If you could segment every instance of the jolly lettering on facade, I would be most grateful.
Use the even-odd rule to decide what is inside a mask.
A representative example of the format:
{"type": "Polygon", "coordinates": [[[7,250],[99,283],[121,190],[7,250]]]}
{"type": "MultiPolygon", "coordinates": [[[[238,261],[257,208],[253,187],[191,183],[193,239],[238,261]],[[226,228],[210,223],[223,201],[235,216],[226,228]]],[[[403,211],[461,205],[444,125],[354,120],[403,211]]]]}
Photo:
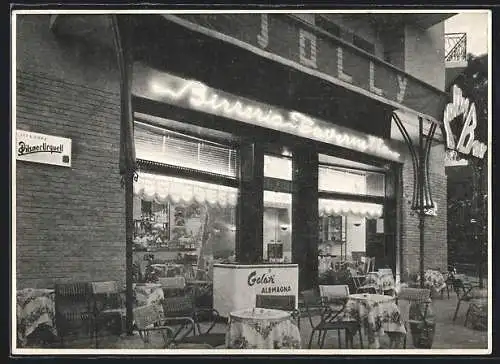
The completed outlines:
{"type": "MultiPolygon", "coordinates": [[[[299,52],[299,62],[305,66],[314,69],[318,69],[318,60],[321,55],[321,50],[318,45],[318,37],[313,33],[301,28],[299,30],[299,41],[297,45],[299,52]]],[[[353,75],[347,73],[344,66],[344,49],[340,44],[336,48],[337,74],[333,76],[346,83],[353,84],[353,75]]],[[[268,14],[261,14],[261,19],[260,34],[257,35],[257,44],[263,49],[267,49],[269,45],[269,41],[270,27],[268,14]]],[[[368,90],[372,93],[378,96],[387,96],[384,89],[377,85],[376,70],[374,62],[370,60],[368,63],[369,79],[369,86],[368,90]]],[[[395,98],[397,102],[402,103],[405,99],[408,79],[402,75],[397,75],[397,92],[395,98]]]]}

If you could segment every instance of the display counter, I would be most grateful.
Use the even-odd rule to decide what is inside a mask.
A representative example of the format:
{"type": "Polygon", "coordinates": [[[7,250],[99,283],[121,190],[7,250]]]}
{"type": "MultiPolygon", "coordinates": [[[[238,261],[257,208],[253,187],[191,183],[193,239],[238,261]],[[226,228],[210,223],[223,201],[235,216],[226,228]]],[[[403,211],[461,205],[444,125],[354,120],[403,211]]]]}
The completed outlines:
{"type": "Polygon", "coordinates": [[[291,295],[295,296],[296,308],[298,308],[298,264],[265,264],[247,265],[235,263],[236,264],[214,264],[213,269],[213,306],[219,313],[223,317],[228,317],[230,312],[255,307],[256,299],[256,294],[269,295],[291,295]]]}

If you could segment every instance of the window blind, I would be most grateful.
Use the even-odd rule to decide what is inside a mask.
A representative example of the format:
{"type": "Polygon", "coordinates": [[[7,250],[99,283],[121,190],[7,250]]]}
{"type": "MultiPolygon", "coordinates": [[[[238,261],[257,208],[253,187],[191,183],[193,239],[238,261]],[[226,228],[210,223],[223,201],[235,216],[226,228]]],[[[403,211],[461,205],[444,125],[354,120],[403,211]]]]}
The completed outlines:
{"type": "Polygon", "coordinates": [[[237,178],[239,171],[239,157],[237,149],[186,135],[165,129],[156,127],[141,123],[136,122],[134,131],[135,137],[136,154],[137,158],[156,162],[164,164],[188,168],[229,177],[237,178]]]}
{"type": "Polygon", "coordinates": [[[319,169],[318,182],[319,190],[325,192],[333,192],[346,193],[360,195],[384,196],[385,190],[385,184],[384,175],[380,173],[365,171],[360,171],[343,168],[328,166],[320,166],[319,169]]]}

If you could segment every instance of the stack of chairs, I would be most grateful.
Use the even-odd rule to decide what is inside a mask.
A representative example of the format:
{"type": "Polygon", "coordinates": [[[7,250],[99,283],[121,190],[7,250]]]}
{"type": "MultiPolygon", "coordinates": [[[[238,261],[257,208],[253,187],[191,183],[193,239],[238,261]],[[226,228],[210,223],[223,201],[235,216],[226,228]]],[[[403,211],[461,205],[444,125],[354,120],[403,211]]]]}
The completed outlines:
{"type": "Polygon", "coordinates": [[[61,346],[65,347],[65,341],[71,339],[76,340],[81,339],[82,334],[86,336],[90,339],[94,328],[94,319],[92,303],[92,289],[89,282],[73,282],[69,283],[57,283],[55,286],[55,321],[59,337],[61,342],[61,346]]]}

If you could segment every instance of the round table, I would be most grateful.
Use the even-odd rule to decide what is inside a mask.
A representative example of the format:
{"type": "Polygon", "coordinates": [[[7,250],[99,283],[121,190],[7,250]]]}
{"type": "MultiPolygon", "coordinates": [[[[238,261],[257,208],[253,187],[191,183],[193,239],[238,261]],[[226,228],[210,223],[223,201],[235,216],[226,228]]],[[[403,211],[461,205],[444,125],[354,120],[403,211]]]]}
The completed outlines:
{"type": "Polygon", "coordinates": [[[351,294],[345,308],[346,316],[356,320],[360,322],[368,338],[370,348],[380,348],[380,343],[379,338],[384,332],[391,333],[391,338],[399,339],[407,333],[398,307],[395,302],[395,297],[381,294],[366,294],[351,294]]]}
{"type": "Polygon", "coordinates": [[[300,332],[296,325],[292,322],[290,313],[281,310],[258,308],[251,308],[232,312],[229,314],[229,328],[226,337],[226,344],[227,348],[242,349],[285,349],[300,348],[300,332]]]}

